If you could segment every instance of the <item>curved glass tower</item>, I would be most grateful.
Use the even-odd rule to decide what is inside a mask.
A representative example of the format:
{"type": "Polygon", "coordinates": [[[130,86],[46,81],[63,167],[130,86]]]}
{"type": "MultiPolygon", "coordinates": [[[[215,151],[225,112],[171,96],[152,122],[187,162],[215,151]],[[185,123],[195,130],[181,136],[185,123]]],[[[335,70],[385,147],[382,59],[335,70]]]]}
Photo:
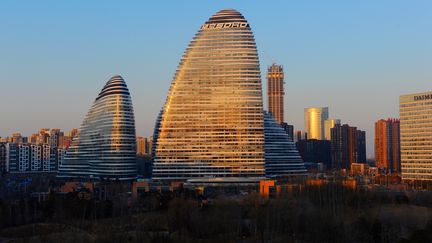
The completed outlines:
{"type": "Polygon", "coordinates": [[[136,150],[135,127],[134,116],[131,98],[125,82],[121,76],[113,76],[106,84],[94,102],[86,116],[82,124],[78,134],[74,139],[65,157],[65,160],[59,170],[58,178],[97,178],[127,180],[135,179],[137,174],[136,169],[136,150]]]}
{"type": "Polygon", "coordinates": [[[170,88],[166,102],[163,109],[157,133],[154,163],[153,168],[153,180],[182,180],[197,177],[261,177],[265,176],[264,159],[264,136],[262,104],[262,94],[259,61],[254,36],[248,23],[239,12],[230,9],[220,11],[211,17],[200,29],[187,48],[182,58],[170,88]]]}
{"type": "Polygon", "coordinates": [[[294,143],[290,139],[288,135],[285,131],[275,119],[273,116],[266,112],[264,114],[265,144],[264,148],[265,152],[265,161],[266,177],[283,177],[293,175],[305,175],[307,172],[302,159],[294,143]]]}

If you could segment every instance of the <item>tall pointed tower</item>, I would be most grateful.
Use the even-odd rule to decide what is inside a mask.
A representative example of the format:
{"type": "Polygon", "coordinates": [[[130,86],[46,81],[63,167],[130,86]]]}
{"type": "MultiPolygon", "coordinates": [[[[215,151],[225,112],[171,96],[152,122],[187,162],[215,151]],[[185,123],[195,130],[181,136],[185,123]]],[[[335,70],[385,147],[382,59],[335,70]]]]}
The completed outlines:
{"type": "Polygon", "coordinates": [[[59,169],[58,178],[97,178],[127,180],[136,178],[137,173],[136,168],[136,146],[134,114],[130,94],[125,82],[121,76],[113,76],[106,84],[94,102],[85,118],[66,155],[65,160],[59,169]]]}
{"type": "Polygon", "coordinates": [[[199,30],[190,43],[183,56],[177,70],[155,131],[158,136],[155,140],[155,153],[153,169],[153,180],[183,180],[196,177],[260,177],[265,175],[264,158],[264,135],[262,93],[259,62],[254,36],[246,19],[237,10],[227,9],[218,12],[209,19],[199,30]]]}

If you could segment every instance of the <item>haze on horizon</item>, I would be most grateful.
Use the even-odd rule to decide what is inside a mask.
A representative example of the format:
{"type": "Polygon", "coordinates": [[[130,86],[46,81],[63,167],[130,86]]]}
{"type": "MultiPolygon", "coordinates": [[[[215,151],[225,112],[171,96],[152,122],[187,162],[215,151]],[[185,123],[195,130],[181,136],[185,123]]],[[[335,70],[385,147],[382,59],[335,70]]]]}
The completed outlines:
{"type": "Polygon", "coordinates": [[[79,127],[87,111],[107,80],[114,75],[122,75],[128,86],[132,96],[135,114],[137,135],[148,136],[152,135],[155,119],[164,102],[178,63],[186,47],[201,25],[213,14],[223,8],[233,8],[239,10],[250,23],[255,36],[260,57],[264,100],[266,100],[265,68],[273,62],[283,65],[285,72],[285,119],[298,130],[303,129],[303,108],[313,106],[328,106],[331,118],[336,118],[367,132],[367,152],[369,157],[373,155],[374,122],[379,118],[398,117],[398,95],[431,90],[432,74],[432,31],[432,1],[408,1],[398,0],[372,1],[322,1],[313,3],[285,1],[199,1],[188,4],[176,1],[151,2],[85,1],[65,2],[51,1],[22,3],[8,0],[0,2],[0,27],[3,31],[0,40],[0,82],[1,86],[0,119],[0,136],[5,137],[20,131],[25,137],[43,127],[60,128],[66,131],[74,127],[79,127]]]}

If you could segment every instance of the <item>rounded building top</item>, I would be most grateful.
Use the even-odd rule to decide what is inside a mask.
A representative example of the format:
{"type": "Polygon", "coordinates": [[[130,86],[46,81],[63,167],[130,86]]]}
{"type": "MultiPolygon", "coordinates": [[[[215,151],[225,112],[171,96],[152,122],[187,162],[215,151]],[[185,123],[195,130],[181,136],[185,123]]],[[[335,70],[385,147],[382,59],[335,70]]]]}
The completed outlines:
{"type": "Polygon", "coordinates": [[[124,80],[120,75],[115,75],[117,76],[113,76],[105,85],[101,91],[96,99],[97,100],[107,95],[116,94],[121,94],[130,95],[129,91],[126,84],[124,80]]]}
{"type": "Polygon", "coordinates": [[[232,9],[224,9],[222,10],[217,12],[217,13],[210,17],[210,19],[204,24],[214,24],[223,23],[236,22],[247,23],[246,19],[244,17],[241,13],[236,10],[232,9]]]}

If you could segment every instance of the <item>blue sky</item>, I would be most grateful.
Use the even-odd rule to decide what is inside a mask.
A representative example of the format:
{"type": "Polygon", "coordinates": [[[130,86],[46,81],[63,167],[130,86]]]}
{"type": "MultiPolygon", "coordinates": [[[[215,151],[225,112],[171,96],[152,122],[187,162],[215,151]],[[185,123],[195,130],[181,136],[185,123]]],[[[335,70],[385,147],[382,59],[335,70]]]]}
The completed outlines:
{"type": "Polygon", "coordinates": [[[134,105],[138,135],[151,136],[156,115],[163,104],[180,57],[202,23],[219,10],[225,8],[236,8],[247,18],[254,32],[259,52],[263,76],[266,67],[274,61],[284,65],[286,75],[286,120],[295,125],[295,130],[303,128],[303,108],[311,106],[329,106],[330,116],[367,131],[368,145],[368,155],[373,154],[373,126],[376,119],[398,116],[398,98],[401,94],[431,90],[432,76],[432,1],[376,0],[350,1],[214,1],[210,0],[194,1],[0,1],[0,96],[0,136],[4,137],[16,131],[28,135],[41,127],[68,129],[79,126],[91,104],[104,84],[111,76],[119,74],[124,77],[130,89],[134,105]]]}

